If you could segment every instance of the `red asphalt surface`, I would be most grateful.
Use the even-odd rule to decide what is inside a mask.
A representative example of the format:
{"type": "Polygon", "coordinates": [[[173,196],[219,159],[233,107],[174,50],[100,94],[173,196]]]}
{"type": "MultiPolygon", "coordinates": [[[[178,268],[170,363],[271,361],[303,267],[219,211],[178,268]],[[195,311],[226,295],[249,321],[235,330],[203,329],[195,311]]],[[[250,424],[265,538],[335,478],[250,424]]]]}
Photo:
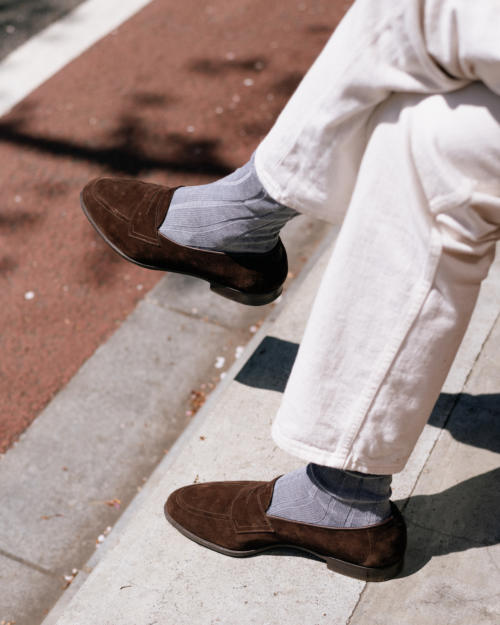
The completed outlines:
{"type": "Polygon", "coordinates": [[[140,177],[170,185],[202,183],[218,178],[246,162],[351,3],[332,0],[212,0],[208,5],[198,0],[155,0],[45,83],[0,120],[1,199],[0,204],[0,281],[3,304],[0,310],[0,453],[8,448],[101,343],[105,341],[164,274],[143,269],[119,259],[95,234],[79,208],[79,191],[89,179],[104,174],[140,177]]]}

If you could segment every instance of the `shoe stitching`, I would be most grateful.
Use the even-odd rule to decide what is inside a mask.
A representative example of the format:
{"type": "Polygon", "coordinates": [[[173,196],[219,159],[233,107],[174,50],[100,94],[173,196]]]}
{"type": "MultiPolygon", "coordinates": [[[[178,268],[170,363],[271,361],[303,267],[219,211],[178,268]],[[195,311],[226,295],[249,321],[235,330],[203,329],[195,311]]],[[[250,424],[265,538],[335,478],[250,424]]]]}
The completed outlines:
{"type": "MultiPolygon", "coordinates": [[[[158,201],[156,205],[154,225],[155,231],[159,232],[158,231],[162,224],[165,218],[171,203],[172,199],[174,193],[177,188],[163,188],[159,190],[162,192],[162,202],[158,201]],[[166,211],[164,206],[166,205],[166,211]]],[[[159,238],[159,233],[157,235],[159,238]]]]}
{"type": "Polygon", "coordinates": [[[109,212],[115,217],[119,219],[125,223],[128,223],[128,220],[109,204],[107,200],[104,197],[97,193],[97,189],[92,187],[88,190],[91,197],[96,203],[109,212]]]}
{"type": "Polygon", "coordinates": [[[143,206],[146,202],[146,197],[141,201],[137,207],[130,221],[129,230],[129,236],[159,247],[160,246],[159,237],[156,227],[157,210],[163,196],[161,188],[158,188],[150,197],[144,209],[143,206]],[[151,214],[153,210],[154,219],[152,227],[154,233],[153,235],[149,235],[136,229],[138,224],[145,224],[150,226],[151,222],[151,214]]]}
{"type": "MultiPolygon", "coordinates": [[[[224,520],[231,521],[230,516],[227,514],[205,511],[201,510],[190,505],[182,498],[182,492],[176,494],[175,499],[178,505],[184,510],[199,517],[209,517],[224,520]]],[[[240,481],[236,481],[232,483],[235,485],[247,485],[248,482],[240,481]]],[[[196,488],[196,485],[192,485],[191,488],[196,488]]]]}
{"type": "Polygon", "coordinates": [[[194,507],[188,504],[181,498],[180,494],[177,494],[176,501],[180,508],[193,515],[203,518],[207,517],[216,519],[220,520],[224,520],[228,521],[231,518],[226,514],[218,513],[214,512],[206,511],[194,507]]]}
{"type": "Polygon", "coordinates": [[[234,499],[231,509],[231,519],[234,530],[237,534],[259,532],[274,533],[274,530],[265,513],[261,498],[263,488],[268,484],[256,486],[246,493],[245,498],[246,500],[245,507],[252,495],[256,497],[259,509],[262,515],[262,520],[255,523],[244,523],[235,518],[233,513],[236,503],[240,501],[242,497],[241,494],[234,499]]]}

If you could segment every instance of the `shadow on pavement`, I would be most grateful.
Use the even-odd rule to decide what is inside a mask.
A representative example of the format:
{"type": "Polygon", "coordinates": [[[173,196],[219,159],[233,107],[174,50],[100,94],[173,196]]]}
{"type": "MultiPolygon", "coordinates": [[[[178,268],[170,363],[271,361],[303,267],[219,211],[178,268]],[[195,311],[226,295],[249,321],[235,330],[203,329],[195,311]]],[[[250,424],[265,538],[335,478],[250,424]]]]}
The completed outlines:
{"type": "Polygon", "coordinates": [[[235,379],[239,382],[247,386],[280,392],[284,392],[286,384],[295,360],[299,348],[298,344],[291,342],[282,340],[271,336],[266,336],[261,342],[252,355],[238,374],[235,379]]]}
{"type": "MultiPolygon", "coordinates": [[[[448,430],[454,439],[472,446],[500,453],[500,393],[479,395],[442,393],[428,421],[430,425],[448,430]]],[[[236,377],[237,381],[247,386],[280,392],[284,391],[299,349],[298,344],[270,336],[266,336],[236,377]]]]}
{"type": "MultiPolygon", "coordinates": [[[[420,569],[435,556],[495,545],[500,542],[500,528],[498,521],[500,510],[500,469],[496,469],[464,481],[442,492],[431,495],[418,495],[410,498],[404,510],[404,515],[408,525],[408,545],[405,568],[400,577],[411,575],[420,569]]],[[[400,507],[404,508],[404,502],[397,502],[400,507]]],[[[495,433],[498,437],[499,425],[495,433]]]]}
{"type": "MultiPolygon", "coordinates": [[[[164,140],[165,150],[154,150],[161,153],[157,155],[147,153],[142,146],[147,145],[149,137],[147,130],[142,127],[140,118],[129,114],[122,116],[117,127],[109,138],[110,145],[100,146],[87,145],[64,138],[58,138],[36,134],[26,129],[24,116],[0,122],[0,143],[6,143],[33,150],[53,156],[74,159],[100,165],[108,172],[134,176],[152,170],[165,170],[184,173],[207,174],[222,177],[233,170],[218,158],[215,151],[220,141],[209,139],[193,140],[176,133],[165,134],[164,140]]],[[[147,96],[151,103],[151,95],[147,96]]]]}
{"type": "Polygon", "coordinates": [[[189,65],[189,70],[208,75],[219,75],[234,71],[239,72],[252,72],[257,73],[263,70],[267,65],[267,61],[265,57],[253,57],[242,59],[207,59],[203,58],[193,60],[189,65]]]}
{"type": "Polygon", "coordinates": [[[489,450],[495,453],[500,453],[500,393],[491,394],[471,395],[466,393],[456,394],[441,393],[428,422],[431,426],[442,427],[442,412],[447,416],[444,427],[448,430],[455,440],[476,447],[489,450]]]}

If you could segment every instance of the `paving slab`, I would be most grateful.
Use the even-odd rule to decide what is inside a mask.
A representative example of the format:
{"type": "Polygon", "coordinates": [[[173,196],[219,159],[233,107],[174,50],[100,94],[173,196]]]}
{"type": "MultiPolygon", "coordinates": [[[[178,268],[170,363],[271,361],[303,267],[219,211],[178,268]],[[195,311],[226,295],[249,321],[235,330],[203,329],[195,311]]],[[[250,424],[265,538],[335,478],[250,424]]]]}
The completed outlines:
{"type": "MultiPolygon", "coordinates": [[[[497,262],[482,293],[474,319],[456,361],[457,373],[449,375],[449,392],[442,397],[441,410],[425,428],[424,436],[415,449],[404,478],[395,480],[394,497],[404,507],[411,494],[407,511],[412,534],[408,562],[400,578],[383,584],[367,584],[328,572],[323,563],[291,553],[242,560],[229,558],[202,548],[184,538],[164,521],[162,506],[170,491],[183,484],[218,479],[267,479],[301,465],[273,445],[268,432],[299,343],[310,306],[329,255],[327,251],[272,324],[263,326],[245,362],[224,390],[203,408],[172,455],[168,455],[153,475],[148,490],[137,507],[131,506],[127,524],[113,537],[105,555],[65,609],[51,615],[45,624],[76,625],[92,622],[117,625],[148,623],[216,623],[315,624],[325,622],[337,624],[407,622],[431,620],[432,607],[443,593],[453,594],[449,603],[457,615],[460,601],[480,605],[492,587],[496,565],[489,551],[481,552],[477,565],[485,565],[485,573],[465,582],[479,544],[497,542],[491,514],[467,531],[453,526],[467,508],[467,488],[453,489],[466,474],[472,493],[480,481],[491,488],[497,475],[491,471],[498,450],[479,448],[475,463],[461,453],[464,447],[469,455],[471,447],[463,439],[469,435],[451,424],[458,418],[460,402],[456,394],[462,392],[481,351],[486,348],[495,320],[493,310],[500,302],[495,285],[500,276],[500,266],[497,262]],[[444,532],[428,524],[431,517],[446,519],[451,502],[453,513],[444,532]],[[437,583],[443,573],[451,583],[437,583]],[[465,466],[461,473],[453,470],[456,464],[465,466]],[[424,479],[438,479],[431,486],[424,479]],[[444,561],[439,554],[449,554],[444,561]]],[[[480,612],[471,607],[466,622],[483,622],[477,616],[486,614],[488,625],[496,609],[494,604],[480,612]]],[[[440,608],[440,618],[431,621],[445,622],[446,610],[440,608]]]]}
{"type": "Polygon", "coordinates": [[[0,594],[2,606],[0,610],[0,622],[22,624],[27,623],[40,623],[48,613],[46,607],[37,600],[40,590],[50,593],[55,585],[61,588],[64,582],[51,571],[47,571],[33,563],[21,562],[5,556],[0,548],[0,594]],[[10,604],[13,608],[4,607],[5,603],[4,593],[8,592],[10,604]],[[23,579],[23,584],[11,585],[11,579],[23,579]]]}

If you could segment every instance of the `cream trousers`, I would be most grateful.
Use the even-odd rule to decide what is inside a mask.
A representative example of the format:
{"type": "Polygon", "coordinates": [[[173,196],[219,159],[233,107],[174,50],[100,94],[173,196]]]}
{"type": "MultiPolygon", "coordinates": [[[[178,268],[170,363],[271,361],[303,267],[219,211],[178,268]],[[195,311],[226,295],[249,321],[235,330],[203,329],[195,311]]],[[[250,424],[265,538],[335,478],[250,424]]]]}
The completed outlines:
{"type": "Polygon", "coordinates": [[[273,439],[284,451],[322,465],[388,475],[402,470],[428,418],[468,325],[482,280],[487,275],[500,234],[500,0],[356,0],[255,154],[257,173],[269,193],[280,202],[303,213],[344,224],[324,276],[273,429],[273,439]]]}

